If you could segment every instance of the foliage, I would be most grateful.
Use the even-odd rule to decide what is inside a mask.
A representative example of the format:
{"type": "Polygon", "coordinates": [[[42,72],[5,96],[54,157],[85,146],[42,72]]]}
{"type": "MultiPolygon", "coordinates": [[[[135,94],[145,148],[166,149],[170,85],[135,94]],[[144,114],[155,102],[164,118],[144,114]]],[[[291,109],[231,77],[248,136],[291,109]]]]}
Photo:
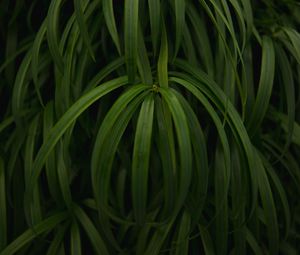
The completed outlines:
{"type": "Polygon", "coordinates": [[[1,33],[0,72],[1,121],[0,126],[0,255],[16,254],[141,254],[145,255],[166,254],[217,254],[295,254],[299,251],[300,205],[299,201],[300,173],[299,165],[300,151],[300,33],[300,4],[292,0],[172,0],[100,0],[4,1],[0,2],[1,33]]]}

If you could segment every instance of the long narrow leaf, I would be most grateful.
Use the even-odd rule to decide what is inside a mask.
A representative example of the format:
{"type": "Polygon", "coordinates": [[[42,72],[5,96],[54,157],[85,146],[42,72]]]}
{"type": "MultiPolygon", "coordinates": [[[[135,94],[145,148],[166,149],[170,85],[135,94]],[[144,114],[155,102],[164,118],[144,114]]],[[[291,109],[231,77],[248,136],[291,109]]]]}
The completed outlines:
{"type": "Polygon", "coordinates": [[[135,137],[133,156],[132,163],[132,191],[133,207],[136,219],[138,224],[143,224],[145,220],[146,215],[148,180],[148,176],[150,155],[152,130],[153,123],[154,105],[154,100],[153,95],[149,95],[144,101],[141,108],[138,119],[135,137]]]}

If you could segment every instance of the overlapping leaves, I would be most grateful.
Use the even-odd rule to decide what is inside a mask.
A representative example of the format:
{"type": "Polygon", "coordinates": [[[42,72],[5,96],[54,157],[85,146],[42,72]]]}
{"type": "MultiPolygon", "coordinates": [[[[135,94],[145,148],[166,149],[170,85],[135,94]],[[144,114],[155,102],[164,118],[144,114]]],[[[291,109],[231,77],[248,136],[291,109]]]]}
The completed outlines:
{"type": "Polygon", "coordinates": [[[59,0],[30,2],[19,0],[12,4],[4,0],[0,5],[1,29],[1,41],[6,48],[0,55],[0,88],[1,104],[0,143],[0,254],[163,254],[294,254],[300,249],[298,243],[300,170],[299,165],[299,101],[300,63],[299,6],[296,2],[233,0],[187,0],[63,1],[59,0]]]}

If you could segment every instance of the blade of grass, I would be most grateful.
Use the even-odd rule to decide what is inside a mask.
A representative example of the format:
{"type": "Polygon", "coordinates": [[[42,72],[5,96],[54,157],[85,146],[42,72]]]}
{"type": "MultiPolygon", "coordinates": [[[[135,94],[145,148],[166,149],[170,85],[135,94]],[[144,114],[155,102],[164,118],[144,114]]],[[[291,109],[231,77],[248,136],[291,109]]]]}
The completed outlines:
{"type": "Polygon", "coordinates": [[[189,239],[190,229],[191,219],[190,215],[186,212],[184,212],[182,216],[181,221],[178,227],[179,227],[179,230],[176,243],[175,244],[176,248],[175,251],[175,255],[179,255],[188,254],[189,246],[189,239]]]}
{"type": "Polygon", "coordinates": [[[121,50],[120,46],[118,30],[117,29],[115,19],[113,1],[111,0],[103,0],[102,3],[103,7],[103,11],[106,24],[110,34],[117,49],[119,54],[121,55],[121,50]]]}
{"type": "MultiPolygon", "coordinates": [[[[102,189],[108,186],[103,183],[99,186],[96,182],[98,181],[98,177],[97,173],[99,170],[99,163],[101,166],[104,162],[99,160],[99,155],[102,155],[100,152],[105,140],[109,135],[111,131],[114,124],[121,115],[125,108],[130,102],[132,100],[145,89],[149,88],[148,86],[138,85],[133,87],[125,93],[117,100],[108,113],[103,121],[96,138],[93,150],[91,166],[93,179],[93,186],[96,195],[99,189],[103,191],[99,195],[103,194],[103,197],[105,197],[106,192],[102,189]]],[[[100,179],[100,176],[99,179],[103,180],[107,179],[103,175],[100,179]]],[[[101,173],[104,174],[104,172],[101,173]]]]}
{"type": "Polygon", "coordinates": [[[47,251],[47,254],[45,255],[57,255],[61,247],[62,242],[63,243],[66,231],[69,225],[69,223],[65,223],[62,227],[60,226],[55,233],[54,237],[47,251]]]}
{"type": "Polygon", "coordinates": [[[157,67],[158,78],[159,86],[162,87],[168,87],[168,47],[167,34],[165,24],[166,23],[162,22],[162,31],[161,44],[158,62],[157,67]]]}
{"type": "Polygon", "coordinates": [[[158,44],[160,31],[161,19],[161,13],[160,0],[148,0],[149,13],[151,32],[152,46],[153,48],[154,56],[156,56],[158,49],[158,44]]]}
{"type": "Polygon", "coordinates": [[[34,84],[37,95],[40,102],[43,107],[44,105],[43,100],[40,91],[40,86],[38,78],[39,66],[39,60],[40,50],[47,31],[47,20],[44,20],[36,36],[32,46],[32,55],[31,70],[34,84]]]}
{"type": "Polygon", "coordinates": [[[83,209],[76,205],[74,205],[74,212],[78,220],[82,226],[86,233],[90,241],[93,246],[96,253],[96,254],[101,255],[108,255],[110,254],[107,248],[98,231],[91,220],[84,211],[83,209]]]}
{"type": "Polygon", "coordinates": [[[139,11],[138,13],[139,7],[139,1],[137,0],[126,0],[125,3],[125,30],[124,34],[125,46],[125,59],[127,67],[127,72],[129,83],[134,83],[135,79],[136,71],[136,66],[138,51],[137,49],[138,45],[138,22],[139,16],[138,18],[139,11]]]}
{"type": "Polygon", "coordinates": [[[204,64],[206,68],[207,73],[213,77],[214,73],[214,68],[213,59],[210,41],[208,36],[208,32],[204,22],[201,18],[200,14],[196,12],[198,11],[194,8],[194,6],[187,2],[187,6],[186,10],[188,17],[192,23],[194,39],[199,46],[197,49],[204,62],[204,64]]]}
{"type": "Polygon", "coordinates": [[[98,132],[92,155],[92,181],[100,222],[107,238],[113,246],[119,248],[111,229],[111,224],[108,219],[111,219],[115,221],[126,225],[131,224],[126,218],[122,219],[118,212],[108,206],[109,194],[109,188],[111,181],[111,176],[112,166],[117,148],[121,138],[133,114],[141,102],[150,91],[143,91],[149,86],[142,85],[138,85],[133,87],[121,96],[112,107],[106,116],[98,132]]]}
{"type": "Polygon", "coordinates": [[[51,216],[34,226],[34,228],[31,228],[27,230],[6,247],[3,251],[0,252],[1,255],[11,255],[17,252],[23,247],[30,242],[36,238],[37,236],[52,230],[54,228],[61,222],[65,220],[68,216],[68,214],[64,212],[60,212],[62,213],[57,213],[51,216]]]}
{"type": "Polygon", "coordinates": [[[216,241],[217,245],[216,250],[216,254],[222,255],[228,253],[228,238],[229,240],[228,233],[229,223],[228,216],[229,218],[228,201],[228,196],[229,180],[230,176],[229,171],[231,169],[226,169],[225,156],[221,146],[217,146],[215,154],[215,171],[214,176],[215,180],[214,184],[215,188],[215,196],[216,216],[215,224],[216,228],[215,232],[216,234],[216,241]]]}
{"type": "Polygon", "coordinates": [[[255,151],[255,160],[257,167],[259,170],[258,182],[259,184],[259,191],[262,202],[263,210],[263,215],[265,216],[267,232],[268,239],[269,245],[269,250],[271,254],[278,254],[279,248],[279,230],[278,226],[276,208],[274,202],[273,195],[267,175],[261,159],[259,155],[259,152],[255,151]]]}
{"type": "Polygon", "coordinates": [[[295,112],[296,108],[295,101],[295,91],[293,74],[291,66],[287,56],[284,51],[280,46],[276,44],[276,56],[278,59],[277,63],[281,72],[281,78],[282,85],[284,88],[286,96],[287,113],[288,119],[288,123],[287,138],[285,146],[283,150],[283,154],[288,148],[292,140],[295,118],[295,112]]]}
{"type": "Polygon", "coordinates": [[[261,248],[255,239],[255,238],[248,228],[246,228],[246,238],[249,245],[251,247],[253,252],[255,253],[253,254],[261,255],[265,254],[262,250],[261,248]]]}
{"type": "Polygon", "coordinates": [[[231,195],[231,202],[232,204],[231,209],[232,211],[231,216],[233,224],[233,234],[234,242],[236,247],[235,249],[238,254],[245,254],[247,249],[246,242],[246,235],[245,231],[244,224],[246,220],[245,215],[246,217],[246,205],[247,193],[248,185],[246,185],[247,181],[247,177],[245,171],[243,171],[245,165],[243,156],[240,149],[237,144],[233,142],[232,147],[231,145],[232,150],[231,157],[232,155],[231,164],[232,162],[231,171],[230,190],[229,199],[231,195]]]}
{"type": "MultiPolygon", "coordinates": [[[[176,95],[184,109],[187,119],[189,125],[194,158],[193,173],[193,180],[192,185],[190,189],[190,194],[188,198],[191,200],[192,207],[190,213],[193,226],[198,223],[201,213],[206,197],[208,186],[208,182],[209,170],[206,145],[206,140],[203,132],[196,115],[192,108],[188,102],[180,93],[175,90],[172,90],[176,95]]],[[[188,200],[186,203],[188,204],[188,200]]],[[[193,227],[190,228],[193,229],[193,227]]]]}
{"type": "Polygon", "coordinates": [[[60,188],[62,195],[62,197],[67,208],[71,210],[72,210],[72,194],[71,194],[69,178],[66,167],[65,161],[64,144],[62,140],[61,141],[59,144],[57,159],[57,174],[59,182],[60,188]]]}
{"type": "Polygon", "coordinates": [[[260,156],[266,169],[269,176],[277,191],[283,207],[283,209],[285,220],[285,232],[284,239],[287,239],[290,232],[291,218],[291,214],[286,192],[275,170],[266,158],[261,154],[260,155],[260,156]]]}
{"type": "Polygon", "coordinates": [[[289,46],[288,48],[290,52],[294,57],[297,61],[299,65],[300,61],[300,34],[294,29],[288,27],[284,27],[282,28],[284,32],[287,36],[289,40],[290,41],[292,46],[291,49],[289,46]]]}
{"type": "Polygon", "coordinates": [[[24,105],[22,105],[25,99],[25,91],[27,86],[26,81],[27,76],[31,61],[32,55],[31,51],[29,50],[24,58],[18,71],[17,74],[13,89],[12,100],[12,110],[15,120],[18,124],[19,126],[21,120],[20,119],[20,112],[23,106],[24,105]]]}
{"type": "MultiPolygon", "coordinates": [[[[187,61],[193,65],[198,65],[196,64],[200,61],[199,60],[197,57],[196,49],[193,42],[191,32],[187,24],[185,24],[183,32],[183,36],[182,45],[184,53],[186,57],[187,61]]],[[[198,50],[198,47],[197,48],[198,50]]]]}
{"type": "Polygon", "coordinates": [[[64,70],[64,61],[62,55],[62,53],[59,48],[59,43],[58,45],[59,39],[58,31],[59,20],[60,10],[63,3],[63,0],[54,0],[50,2],[49,10],[47,16],[47,38],[48,42],[49,50],[53,58],[53,60],[58,69],[62,74],[64,70]]]}
{"type": "MultiPolygon", "coordinates": [[[[27,187],[31,173],[33,161],[35,145],[36,145],[37,132],[39,125],[39,123],[40,115],[36,115],[35,117],[30,124],[29,128],[29,132],[27,133],[27,137],[25,145],[24,166],[24,170],[25,184],[27,187]]],[[[42,220],[42,216],[40,200],[39,186],[37,186],[34,190],[34,192],[32,204],[28,204],[24,205],[25,209],[28,205],[29,208],[26,210],[30,211],[30,215],[27,216],[31,217],[27,219],[30,223],[30,225],[35,225],[41,221],[42,220]]]]}
{"type": "MultiPolygon", "coordinates": [[[[59,185],[56,168],[56,159],[55,150],[51,152],[47,158],[45,163],[45,167],[48,185],[49,190],[51,195],[56,202],[60,203],[61,201],[61,193],[59,189],[59,185]]],[[[43,142],[45,142],[46,141],[50,131],[53,126],[54,121],[54,117],[53,100],[46,105],[46,106],[44,110],[43,123],[43,142]]]]}
{"type": "Polygon", "coordinates": [[[190,135],[187,121],[186,116],[183,110],[181,105],[176,96],[172,91],[165,88],[160,88],[159,91],[166,102],[170,110],[175,127],[179,149],[180,164],[179,183],[178,193],[173,214],[175,216],[179,211],[182,207],[188,193],[190,186],[192,174],[192,152],[190,135]]]}
{"type": "Polygon", "coordinates": [[[132,163],[132,196],[133,208],[137,224],[142,225],[145,221],[147,206],[148,182],[149,161],[150,157],[151,143],[154,109],[154,100],[153,95],[148,95],[145,99],[141,107],[138,119],[134,142],[133,156],[132,163]]]}
{"type": "Polygon", "coordinates": [[[216,254],[214,248],[213,241],[209,232],[204,226],[199,225],[199,230],[201,237],[202,244],[206,255],[214,255],[216,254]]]}
{"type": "Polygon", "coordinates": [[[26,195],[26,200],[29,201],[34,187],[41,172],[43,166],[49,155],[61,137],[65,132],[80,115],[83,112],[91,105],[100,98],[110,92],[118,88],[127,84],[127,77],[121,77],[102,84],[85,94],[79,99],[75,102],[50,131],[46,141],[44,142],[37,155],[33,164],[32,170],[32,174],[29,181],[28,189],[26,195]]]}
{"type": "Polygon", "coordinates": [[[175,0],[175,12],[176,28],[175,35],[176,33],[175,42],[175,47],[174,58],[175,58],[179,50],[182,38],[184,25],[185,25],[185,0],[175,0]]]}
{"type": "Polygon", "coordinates": [[[139,27],[138,38],[138,57],[137,61],[138,69],[139,72],[143,83],[150,86],[153,85],[152,73],[147,51],[144,40],[141,27],[139,27]]]}
{"type": "Polygon", "coordinates": [[[254,162],[253,147],[250,140],[247,132],[243,122],[236,110],[234,106],[228,101],[226,96],[216,83],[206,74],[202,71],[196,68],[192,67],[187,63],[181,60],[176,60],[175,65],[181,68],[190,74],[198,80],[194,82],[191,76],[183,75],[178,73],[179,76],[188,81],[192,83],[195,87],[199,89],[207,96],[211,99],[214,104],[218,107],[218,109],[224,113],[225,108],[229,118],[229,124],[236,140],[239,145],[243,149],[246,160],[247,158],[248,167],[252,181],[251,183],[252,193],[252,205],[251,214],[252,214],[256,206],[258,187],[258,183],[256,171],[256,167],[254,166],[254,162]]]}
{"type": "Polygon", "coordinates": [[[172,78],[171,76],[170,81],[174,82],[184,87],[190,91],[203,105],[207,110],[211,117],[216,127],[224,150],[225,156],[225,165],[228,170],[230,167],[230,149],[227,137],[220,119],[219,118],[214,109],[209,102],[205,96],[193,85],[186,80],[181,79],[173,77],[172,78]]]}
{"type": "Polygon", "coordinates": [[[150,240],[146,250],[144,253],[144,255],[156,255],[160,254],[160,251],[163,245],[166,240],[174,222],[174,217],[173,219],[172,219],[165,225],[164,226],[157,229],[156,230],[152,236],[151,240],[150,240]]]}
{"type": "Polygon", "coordinates": [[[72,255],[80,255],[82,254],[81,241],[82,243],[81,239],[80,230],[78,225],[76,221],[73,221],[71,226],[70,235],[70,250],[72,255]]]}
{"type": "Polygon", "coordinates": [[[163,174],[164,182],[164,197],[165,195],[164,204],[164,208],[162,214],[162,218],[168,218],[172,213],[174,209],[175,201],[175,194],[177,193],[176,176],[176,168],[174,167],[175,161],[174,157],[175,152],[172,153],[172,149],[174,149],[174,146],[172,146],[172,142],[170,139],[170,129],[168,129],[168,126],[162,100],[160,97],[155,97],[155,102],[156,118],[158,129],[158,140],[157,138],[158,148],[162,163],[163,174]]]}
{"type": "Polygon", "coordinates": [[[108,64],[94,76],[94,77],[88,84],[85,90],[86,91],[88,91],[92,89],[98,84],[103,81],[106,77],[114,71],[121,67],[125,62],[124,57],[121,57],[117,59],[108,64]]]}
{"type": "Polygon", "coordinates": [[[262,39],[262,55],[261,72],[258,90],[253,110],[252,109],[252,114],[247,124],[250,136],[253,136],[260,127],[264,119],[269,103],[272,92],[274,78],[275,68],[275,55],[273,43],[271,38],[264,36],[262,39]]]}
{"type": "Polygon", "coordinates": [[[0,73],[2,73],[9,65],[10,64],[14,61],[15,61],[17,57],[25,51],[26,51],[31,47],[32,43],[30,40],[29,42],[25,44],[21,47],[18,48],[12,55],[8,56],[7,57],[3,63],[1,64],[0,69],[0,73]]]}
{"type": "Polygon", "coordinates": [[[88,30],[85,20],[84,12],[82,6],[82,1],[80,0],[74,0],[74,4],[75,12],[76,19],[78,24],[81,35],[91,57],[94,61],[95,63],[95,56],[92,47],[92,45],[88,30]]]}

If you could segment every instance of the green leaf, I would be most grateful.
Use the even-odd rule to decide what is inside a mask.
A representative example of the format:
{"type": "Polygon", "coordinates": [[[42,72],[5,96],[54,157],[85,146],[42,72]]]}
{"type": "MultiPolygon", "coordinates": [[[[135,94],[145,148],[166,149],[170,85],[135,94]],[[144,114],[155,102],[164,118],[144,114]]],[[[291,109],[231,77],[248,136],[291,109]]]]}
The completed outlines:
{"type": "Polygon", "coordinates": [[[225,162],[225,166],[228,170],[230,167],[230,150],[228,140],[222,124],[218,116],[213,108],[207,99],[201,92],[201,91],[197,89],[194,85],[185,80],[173,77],[171,77],[170,80],[171,81],[181,85],[187,89],[192,93],[193,93],[196,98],[201,102],[208,112],[212,119],[217,129],[224,151],[225,162]]]}
{"type": "Polygon", "coordinates": [[[290,52],[294,57],[297,61],[299,65],[300,63],[300,48],[299,50],[300,44],[300,35],[295,29],[288,27],[284,27],[282,28],[284,32],[287,36],[290,42],[292,47],[287,47],[290,52]]]}
{"type": "Polygon", "coordinates": [[[269,176],[277,191],[283,207],[283,210],[285,218],[285,233],[284,238],[287,239],[290,232],[291,218],[291,214],[286,192],[283,185],[280,180],[275,170],[265,157],[261,154],[260,155],[260,156],[266,169],[269,176]]]}
{"type": "Polygon", "coordinates": [[[64,240],[65,235],[67,228],[69,225],[69,223],[65,224],[64,225],[64,226],[58,228],[56,232],[55,233],[54,237],[49,247],[46,255],[57,255],[62,244],[64,240]]]}
{"type": "MultiPolygon", "coordinates": [[[[276,119],[275,120],[279,121],[281,126],[286,133],[288,134],[289,130],[289,117],[285,114],[283,114],[279,112],[271,111],[272,117],[276,119]]],[[[293,124],[293,131],[292,136],[291,138],[293,143],[299,146],[300,146],[300,125],[299,123],[295,121],[293,124]]]]}
{"type": "Polygon", "coordinates": [[[82,254],[81,241],[80,230],[78,225],[76,221],[73,221],[71,226],[70,235],[70,246],[71,254],[74,255],[80,255],[82,254]]]}
{"type": "Polygon", "coordinates": [[[259,155],[259,152],[255,151],[255,158],[256,166],[259,170],[258,182],[259,186],[259,190],[260,196],[262,201],[263,213],[265,217],[269,246],[269,250],[271,254],[278,254],[279,248],[279,230],[278,226],[276,209],[271,188],[266,172],[265,168],[262,163],[262,161],[259,155]]]}
{"type": "Polygon", "coordinates": [[[192,33],[193,33],[193,37],[196,42],[200,47],[195,47],[198,51],[204,62],[205,67],[207,71],[207,73],[213,77],[214,72],[214,68],[213,59],[210,41],[208,36],[208,32],[205,24],[200,15],[194,7],[194,6],[187,2],[187,6],[186,11],[189,19],[190,19],[193,29],[191,29],[192,33]]]}
{"type": "Polygon", "coordinates": [[[140,26],[138,37],[138,57],[137,61],[138,69],[139,72],[143,83],[147,85],[152,86],[153,84],[152,73],[150,64],[149,59],[147,54],[148,54],[143,37],[142,31],[140,26]]]}
{"type": "Polygon", "coordinates": [[[265,254],[262,250],[258,243],[257,242],[255,238],[248,228],[246,228],[246,238],[249,245],[251,247],[253,252],[255,253],[253,254],[261,255],[265,254]]]}
{"type": "Polygon", "coordinates": [[[163,98],[166,102],[170,110],[175,127],[176,131],[179,151],[180,164],[179,181],[178,195],[176,200],[175,209],[172,215],[176,215],[182,207],[188,193],[190,186],[192,174],[192,152],[190,134],[187,121],[186,116],[179,101],[176,96],[171,90],[164,88],[160,88],[159,92],[161,93],[163,98]]]}
{"type": "Polygon", "coordinates": [[[32,57],[31,68],[33,80],[36,92],[40,102],[43,107],[44,105],[43,100],[40,91],[40,86],[38,77],[39,69],[39,61],[40,49],[45,36],[47,31],[47,20],[45,20],[41,26],[36,36],[32,46],[32,57]]]}
{"type": "Polygon", "coordinates": [[[148,0],[149,14],[151,31],[151,35],[153,51],[155,56],[156,56],[159,39],[161,20],[161,5],[160,0],[148,0]]]}
{"type": "MultiPolygon", "coordinates": [[[[224,93],[220,88],[209,76],[199,69],[191,66],[187,63],[181,60],[176,60],[175,65],[181,68],[191,75],[184,75],[180,73],[177,73],[178,76],[183,78],[185,81],[181,82],[181,85],[184,85],[187,89],[190,88],[198,94],[196,91],[198,89],[206,95],[218,108],[223,114],[223,115],[227,114],[229,119],[228,122],[233,133],[236,141],[242,149],[245,156],[250,174],[251,179],[252,199],[252,204],[251,215],[256,207],[258,184],[257,175],[257,171],[254,165],[254,160],[253,147],[249,138],[249,136],[246,130],[243,122],[236,109],[228,99],[224,93]],[[189,85],[185,83],[186,81],[193,83],[189,85]],[[198,80],[194,80],[195,77],[198,80]],[[192,87],[195,86],[194,90],[192,87]]],[[[221,131],[221,125],[218,129],[219,134],[221,138],[225,136],[221,134],[225,131],[221,131]]],[[[222,143],[224,147],[224,151],[227,153],[228,149],[225,149],[227,146],[225,140],[222,143]]],[[[215,115],[215,111],[208,109],[208,112],[212,112],[211,116],[215,115]]],[[[203,103],[200,99],[198,95],[198,99],[203,103]]],[[[207,101],[206,97],[203,101],[207,101]]],[[[229,160],[227,158],[226,162],[229,160]]]]}
{"type": "Polygon", "coordinates": [[[11,98],[12,104],[12,110],[15,120],[18,124],[19,126],[21,120],[20,119],[20,113],[23,106],[23,101],[24,103],[26,90],[28,84],[26,79],[28,74],[29,67],[31,62],[32,54],[30,50],[29,50],[26,55],[22,62],[17,74],[13,89],[12,100],[11,98]]]}
{"type": "Polygon", "coordinates": [[[165,24],[166,23],[162,22],[162,33],[161,44],[158,62],[157,67],[158,78],[159,86],[162,87],[168,87],[168,45],[166,29],[165,24]]]}
{"type": "Polygon", "coordinates": [[[185,24],[185,0],[175,0],[175,12],[176,26],[175,49],[174,58],[175,58],[178,52],[181,42],[183,33],[183,29],[185,24]]]}
{"type": "Polygon", "coordinates": [[[174,223],[174,218],[173,218],[166,224],[159,228],[155,229],[155,231],[152,236],[151,240],[150,240],[146,250],[144,253],[144,255],[156,255],[160,254],[161,249],[174,223]]]}
{"type": "Polygon", "coordinates": [[[108,251],[106,246],[97,229],[91,220],[84,211],[83,209],[76,205],[74,205],[74,212],[78,220],[82,226],[86,233],[90,241],[93,246],[96,253],[96,254],[101,255],[107,255],[111,254],[108,251]]]}
{"type": "Polygon", "coordinates": [[[11,64],[15,59],[16,61],[16,57],[18,56],[25,51],[26,51],[32,46],[32,42],[30,41],[21,47],[10,56],[9,55],[1,65],[0,68],[0,73],[2,73],[7,67],[8,69],[9,64],[11,64]]]}
{"type": "MultiPolygon", "coordinates": [[[[32,168],[34,153],[36,151],[34,151],[36,143],[37,133],[39,122],[40,115],[36,115],[34,119],[32,121],[29,127],[29,132],[27,135],[26,143],[25,144],[25,152],[24,159],[25,161],[24,166],[24,170],[25,186],[27,186],[32,172],[31,173],[32,168]]],[[[26,208],[29,212],[30,211],[30,224],[34,224],[34,225],[40,222],[42,218],[39,187],[37,185],[34,190],[33,199],[32,204],[28,204],[24,205],[26,211],[26,208]],[[28,210],[27,208],[28,205],[28,210]]]]}
{"type": "Polygon", "coordinates": [[[216,254],[214,250],[213,240],[212,239],[209,232],[206,227],[199,225],[199,229],[201,237],[203,247],[206,255],[214,255],[216,254]]]}
{"type": "Polygon", "coordinates": [[[26,196],[27,201],[30,201],[30,197],[32,193],[33,189],[42,170],[42,168],[49,155],[61,137],[66,131],[80,115],[83,112],[91,105],[100,98],[110,92],[118,88],[127,84],[127,77],[121,77],[104,83],[85,94],[73,104],[50,131],[46,141],[44,142],[37,155],[32,167],[32,174],[30,178],[26,196]]]}
{"type": "Polygon", "coordinates": [[[64,62],[61,51],[60,51],[58,43],[59,38],[58,31],[59,19],[60,11],[63,1],[64,0],[54,0],[50,2],[49,10],[47,16],[47,38],[48,42],[49,50],[53,58],[53,60],[58,69],[62,74],[64,70],[64,62]]]}
{"type": "Polygon", "coordinates": [[[121,57],[109,63],[94,76],[88,84],[85,90],[86,91],[88,91],[92,89],[102,82],[104,79],[105,78],[114,71],[115,71],[125,63],[125,61],[123,57],[121,57]]]}
{"type": "Polygon", "coordinates": [[[287,150],[292,140],[294,126],[295,118],[295,108],[296,110],[295,101],[295,91],[293,74],[291,65],[286,54],[282,48],[278,45],[276,45],[276,56],[278,59],[277,63],[278,63],[279,68],[281,76],[281,83],[284,88],[286,96],[287,113],[288,119],[287,128],[288,126],[287,135],[288,133],[287,138],[284,150],[283,151],[287,150]]]}
{"type": "Polygon", "coordinates": [[[148,182],[149,161],[150,157],[152,131],[154,110],[154,100],[153,95],[148,95],[145,99],[141,107],[138,119],[135,136],[134,143],[133,155],[132,164],[132,196],[133,208],[136,220],[138,224],[142,225],[145,221],[147,206],[148,182]]]}
{"type": "Polygon", "coordinates": [[[188,254],[189,246],[189,238],[190,230],[191,218],[189,214],[185,212],[184,212],[182,216],[180,224],[178,226],[179,228],[177,240],[175,244],[176,248],[175,253],[177,255],[188,254]]]}
{"type": "Polygon", "coordinates": [[[121,52],[119,38],[118,30],[117,29],[115,20],[114,11],[113,0],[104,0],[102,1],[103,7],[103,11],[106,24],[110,34],[117,49],[120,55],[121,55],[121,52]]]}
{"type": "Polygon", "coordinates": [[[6,247],[3,251],[0,252],[0,255],[11,255],[19,251],[20,249],[33,240],[38,236],[44,233],[46,233],[50,231],[54,228],[61,222],[65,220],[68,216],[68,214],[64,212],[60,212],[62,213],[57,213],[51,216],[34,226],[34,227],[27,230],[6,247]]]}
{"type": "Polygon", "coordinates": [[[274,78],[275,68],[275,55],[274,48],[272,40],[268,37],[264,36],[262,43],[262,55],[261,72],[258,90],[254,106],[252,110],[252,114],[247,124],[250,136],[253,136],[260,127],[265,117],[266,112],[268,108],[272,92],[274,78]]]}
{"type": "Polygon", "coordinates": [[[125,59],[127,67],[127,71],[129,83],[134,83],[135,79],[136,71],[136,67],[138,51],[137,49],[138,45],[138,24],[139,16],[138,18],[139,11],[138,13],[139,7],[139,1],[137,0],[125,0],[125,30],[124,34],[125,46],[125,59]]]}
{"type": "Polygon", "coordinates": [[[215,188],[215,196],[216,218],[215,222],[216,230],[216,241],[217,245],[216,248],[217,254],[228,254],[228,227],[229,229],[228,201],[229,177],[230,179],[229,169],[226,169],[225,159],[224,154],[221,147],[217,146],[215,157],[215,175],[214,173],[215,180],[214,184],[215,188]]]}
{"type": "Polygon", "coordinates": [[[161,158],[164,182],[164,208],[162,213],[162,217],[167,218],[171,215],[174,209],[176,193],[177,193],[176,166],[175,152],[173,134],[173,129],[172,125],[167,125],[173,123],[168,123],[168,113],[166,113],[166,108],[161,98],[159,97],[155,97],[155,102],[156,118],[158,129],[157,142],[158,146],[158,150],[161,158]]]}
{"type": "MultiPolygon", "coordinates": [[[[59,189],[59,183],[57,175],[56,164],[56,158],[55,151],[52,151],[47,158],[45,163],[45,167],[47,179],[49,190],[51,195],[56,201],[57,202],[61,200],[61,193],[59,189]]],[[[45,142],[46,141],[50,131],[53,126],[54,120],[53,103],[51,100],[46,106],[44,110],[43,119],[43,142],[45,142]]]]}
{"type": "Polygon", "coordinates": [[[62,197],[66,206],[68,209],[72,209],[72,196],[70,188],[70,183],[68,173],[66,167],[65,161],[64,144],[62,140],[59,144],[59,146],[57,158],[57,174],[60,186],[61,194],[62,192],[62,197]]]}
{"type": "MultiPolygon", "coordinates": [[[[109,180],[111,164],[107,163],[112,161],[112,157],[109,161],[106,157],[110,157],[114,155],[114,150],[110,151],[110,153],[106,153],[113,147],[109,147],[109,144],[105,144],[106,140],[112,143],[112,145],[116,145],[114,140],[110,139],[112,135],[111,133],[115,124],[118,119],[123,118],[124,114],[124,111],[131,101],[138,96],[138,95],[149,87],[144,85],[138,85],[133,87],[122,95],[113,105],[103,121],[101,126],[98,132],[95,142],[92,155],[91,167],[92,171],[92,182],[96,200],[101,206],[101,208],[105,208],[107,205],[107,199],[110,181],[109,180]]],[[[126,127],[123,122],[123,127],[126,127]]]]}
{"type": "Polygon", "coordinates": [[[187,207],[191,206],[190,210],[191,218],[193,224],[198,224],[199,218],[201,217],[201,213],[206,197],[207,190],[208,186],[208,182],[209,170],[206,145],[206,140],[202,129],[200,125],[196,115],[192,108],[188,102],[180,93],[175,90],[172,90],[176,95],[180,102],[183,108],[186,115],[189,127],[193,151],[193,159],[194,163],[193,166],[193,170],[192,185],[190,189],[190,192],[187,203],[187,207]]]}
{"type": "Polygon", "coordinates": [[[131,88],[118,99],[107,114],[98,132],[93,150],[92,161],[92,181],[94,193],[97,204],[101,226],[107,238],[113,246],[119,248],[111,228],[111,224],[108,219],[111,219],[117,222],[128,225],[133,223],[121,216],[119,212],[108,206],[109,198],[111,198],[110,191],[112,165],[115,158],[116,151],[121,138],[132,116],[141,102],[150,91],[144,91],[149,87],[144,85],[138,85],[131,88]]]}
{"type": "Polygon", "coordinates": [[[95,62],[95,57],[93,51],[90,37],[88,31],[87,26],[85,22],[85,18],[84,13],[82,6],[82,1],[80,0],[74,0],[75,13],[77,22],[84,42],[87,48],[90,55],[95,62]]]}

